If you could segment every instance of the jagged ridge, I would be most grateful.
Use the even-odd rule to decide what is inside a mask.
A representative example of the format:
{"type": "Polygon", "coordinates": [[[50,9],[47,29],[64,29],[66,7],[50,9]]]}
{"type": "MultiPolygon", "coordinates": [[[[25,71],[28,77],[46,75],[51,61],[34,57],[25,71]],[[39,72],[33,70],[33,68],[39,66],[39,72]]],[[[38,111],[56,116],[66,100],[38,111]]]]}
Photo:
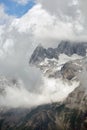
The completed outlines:
{"type": "Polygon", "coordinates": [[[58,59],[59,54],[63,53],[69,56],[74,55],[72,54],[76,54],[82,56],[86,56],[87,43],[85,42],[79,43],[81,42],[75,42],[65,41],[61,41],[57,48],[50,48],[46,49],[40,45],[38,46],[37,47],[34,51],[30,59],[29,63],[32,64],[37,64],[37,63],[42,61],[46,58],[51,59],[56,58],[54,59],[58,59]]]}

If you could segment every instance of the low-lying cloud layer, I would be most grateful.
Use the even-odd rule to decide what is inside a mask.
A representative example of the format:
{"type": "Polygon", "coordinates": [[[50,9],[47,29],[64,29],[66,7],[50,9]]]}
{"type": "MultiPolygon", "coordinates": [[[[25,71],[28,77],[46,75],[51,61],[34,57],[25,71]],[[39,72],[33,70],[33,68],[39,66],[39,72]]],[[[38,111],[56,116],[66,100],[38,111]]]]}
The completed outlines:
{"type": "Polygon", "coordinates": [[[16,85],[10,86],[6,86],[5,90],[5,94],[4,96],[0,96],[0,104],[1,106],[12,107],[24,107],[24,108],[28,107],[28,108],[43,104],[55,102],[62,101],[67,97],[69,93],[73,91],[79,84],[79,82],[72,82],[68,84],[68,83],[61,81],[63,80],[57,79],[58,80],[54,79],[51,79],[43,78],[43,84],[40,85],[36,90],[37,91],[32,92],[31,90],[31,92],[27,89],[23,85],[22,83],[17,85],[16,87],[16,85]]]}

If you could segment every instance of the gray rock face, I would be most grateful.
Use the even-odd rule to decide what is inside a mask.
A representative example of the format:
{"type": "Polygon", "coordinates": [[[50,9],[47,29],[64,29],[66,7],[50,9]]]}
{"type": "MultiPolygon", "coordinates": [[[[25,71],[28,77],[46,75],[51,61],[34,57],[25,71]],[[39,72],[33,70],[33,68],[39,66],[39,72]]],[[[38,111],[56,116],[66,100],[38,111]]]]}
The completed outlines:
{"type": "Polygon", "coordinates": [[[86,47],[87,49],[86,43],[82,42],[84,43],[75,42],[77,43],[66,41],[64,41],[60,42],[60,43],[57,48],[57,53],[60,53],[58,54],[63,53],[69,56],[70,56],[74,54],[79,54],[77,55],[85,56],[86,54],[86,47]]]}
{"type": "Polygon", "coordinates": [[[71,109],[78,109],[83,111],[87,111],[87,93],[86,92],[87,90],[80,85],[80,86],[76,88],[73,92],[69,94],[65,101],[66,107],[67,107],[71,109]]]}
{"type": "Polygon", "coordinates": [[[77,74],[83,70],[83,67],[79,65],[81,64],[78,63],[78,60],[75,61],[71,62],[69,62],[65,63],[63,67],[61,69],[61,73],[64,79],[66,79],[70,80],[74,78],[77,74]]]}
{"type": "Polygon", "coordinates": [[[83,87],[84,86],[85,88],[86,85],[84,84],[87,84],[87,56],[84,58],[75,60],[67,62],[68,63],[65,63],[61,69],[61,73],[63,78],[65,79],[72,80],[73,78],[77,78],[81,83],[83,87]]]}
{"type": "Polygon", "coordinates": [[[58,59],[58,57],[54,49],[50,48],[46,49],[41,46],[38,46],[34,51],[30,59],[30,63],[34,64],[38,64],[37,63],[42,61],[46,58],[51,59],[55,58],[58,59]]]}
{"type": "Polygon", "coordinates": [[[69,56],[74,55],[72,54],[76,54],[82,56],[86,56],[87,43],[83,42],[82,43],[76,42],[62,41],[61,41],[57,48],[50,48],[46,49],[41,46],[38,46],[34,51],[30,59],[30,63],[32,64],[36,64],[42,61],[46,58],[51,59],[56,58],[54,59],[58,59],[59,54],[63,53],[69,56]]]}

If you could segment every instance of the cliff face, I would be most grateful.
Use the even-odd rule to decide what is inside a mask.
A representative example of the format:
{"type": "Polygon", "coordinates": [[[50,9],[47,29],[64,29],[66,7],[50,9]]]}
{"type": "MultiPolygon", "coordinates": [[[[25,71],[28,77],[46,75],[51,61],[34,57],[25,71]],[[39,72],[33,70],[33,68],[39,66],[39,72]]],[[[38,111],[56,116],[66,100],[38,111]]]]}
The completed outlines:
{"type": "Polygon", "coordinates": [[[63,41],[61,42],[60,43],[57,48],[57,52],[66,54],[66,55],[70,56],[74,54],[79,54],[77,55],[85,56],[86,55],[86,51],[87,45],[86,46],[87,43],[81,42],[83,43],[77,42],[63,41]]]}

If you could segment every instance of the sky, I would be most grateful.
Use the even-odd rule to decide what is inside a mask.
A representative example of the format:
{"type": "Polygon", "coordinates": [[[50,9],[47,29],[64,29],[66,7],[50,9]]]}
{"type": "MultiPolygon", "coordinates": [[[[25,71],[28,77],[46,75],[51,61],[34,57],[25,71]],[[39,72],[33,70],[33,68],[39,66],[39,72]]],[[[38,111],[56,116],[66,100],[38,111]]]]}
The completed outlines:
{"type": "Polygon", "coordinates": [[[15,0],[0,0],[0,4],[3,4],[5,7],[5,11],[8,15],[12,15],[17,17],[21,17],[23,15],[36,4],[35,3],[33,0],[25,0],[27,1],[23,0],[17,0],[19,1],[15,0]]]}
{"type": "Polygon", "coordinates": [[[46,83],[42,77],[42,76],[39,70],[35,68],[31,68],[29,65],[29,59],[31,55],[36,47],[40,43],[45,47],[57,46],[60,40],[84,41],[87,41],[87,6],[86,8],[87,2],[84,0],[54,0],[34,0],[36,1],[30,0],[0,0],[0,73],[5,76],[10,77],[21,79],[24,84],[25,88],[29,89],[31,91],[36,91],[38,87],[37,86],[41,87],[42,83],[42,82],[46,83]],[[38,78],[37,76],[38,73],[38,78]]]}

